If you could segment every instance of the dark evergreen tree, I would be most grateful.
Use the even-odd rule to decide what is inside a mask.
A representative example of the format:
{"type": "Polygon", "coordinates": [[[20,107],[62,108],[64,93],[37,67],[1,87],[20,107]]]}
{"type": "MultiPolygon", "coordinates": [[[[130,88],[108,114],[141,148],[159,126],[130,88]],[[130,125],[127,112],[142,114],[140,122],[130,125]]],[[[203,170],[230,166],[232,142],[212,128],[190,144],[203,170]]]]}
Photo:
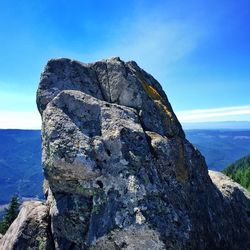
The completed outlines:
{"type": "Polygon", "coordinates": [[[19,212],[20,205],[20,201],[18,196],[16,195],[15,194],[12,198],[8,207],[5,211],[5,214],[3,219],[0,223],[0,233],[3,234],[7,231],[9,227],[16,218],[19,212]]]}

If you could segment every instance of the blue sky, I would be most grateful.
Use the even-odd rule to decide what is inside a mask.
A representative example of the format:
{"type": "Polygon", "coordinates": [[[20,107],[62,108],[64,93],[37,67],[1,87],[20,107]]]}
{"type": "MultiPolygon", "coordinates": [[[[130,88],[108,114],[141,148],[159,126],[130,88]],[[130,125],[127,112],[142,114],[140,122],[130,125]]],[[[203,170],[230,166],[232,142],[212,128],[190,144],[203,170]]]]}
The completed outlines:
{"type": "Polygon", "coordinates": [[[133,60],[159,80],[167,94],[172,105],[180,120],[186,122],[234,120],[250,120],[250,4],[248,0],[194,1],[175,0],[155,1],[128,1],[60,0],[28,0],[24,1],[16,0],[0,0],[0,128],[40,128],[40,120],[35,103],[35,92],[37,88],[41,71],[49,58],[58,57],[69,57],[85,62],[89,62],[113,56],[119,56],[125,60],[133,60]]]}

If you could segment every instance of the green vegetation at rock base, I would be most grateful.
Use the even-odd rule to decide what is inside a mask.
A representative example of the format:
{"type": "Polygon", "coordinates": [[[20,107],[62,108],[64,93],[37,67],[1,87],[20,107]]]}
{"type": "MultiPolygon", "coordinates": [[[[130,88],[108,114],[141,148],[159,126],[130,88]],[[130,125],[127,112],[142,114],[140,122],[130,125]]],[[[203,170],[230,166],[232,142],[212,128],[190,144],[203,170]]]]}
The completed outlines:
{"type": "Polygon", "coordinates": [[[250,155],[248,155],[236,161],[235,163],[231,164],[222,171],[225,174],[244,187],[249,191],[250,191],[250,155]]]}
{"type": "Polygon", "coordinates": [[[12,198],[8,207],[6,210],[4,217],[2,221],[0,221],[0,232],[1,234],[5,234],[5,233],[8,229],[12,223],[16,218],[19,212],[20,202],[18,196],[14,195],[12,198]]]}

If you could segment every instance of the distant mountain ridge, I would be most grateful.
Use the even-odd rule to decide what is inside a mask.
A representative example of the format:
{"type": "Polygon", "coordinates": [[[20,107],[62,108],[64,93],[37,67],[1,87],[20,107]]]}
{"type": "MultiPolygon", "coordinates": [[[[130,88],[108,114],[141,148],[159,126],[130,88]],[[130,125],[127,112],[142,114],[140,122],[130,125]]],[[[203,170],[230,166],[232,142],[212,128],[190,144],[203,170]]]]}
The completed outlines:
{"type": "Polygon", "coordinates": [[[208,167],[211,170],[215,170],[220,171],[233,162],[250,153],[250,130],[208,130],[196,129],[194,130],[185,130],[186,135],[187,139],[191,141],[201,152],[205,156],[208,167]]]}
{"type": "Polygon", "coordinates": [[[222,171],[225,174],[240,184],[244,187],[249,191],[250,191],[250,154],[242,158],[231,164],[222,171]]]}
{"type": "Polygon", "coordinates": [[[9,202],[10,198],[13,194],[17,194],[23,197],[38,197],[43,198],[42,186],[43,178],[42,174],[41,159],[41,141],[40,130],[4,130],[0,129],[0,201],[0,205],[5,204],[9,202]]]}
{"type": "Polygon", "coordinates": [[[191,130],[195,129],[202,130],[200,129],[217,130],[250,130],[250,121],[224,121],[222,122],[203,122],[191,123],[183,122],[182,125],[185,130],[191,130]]]}

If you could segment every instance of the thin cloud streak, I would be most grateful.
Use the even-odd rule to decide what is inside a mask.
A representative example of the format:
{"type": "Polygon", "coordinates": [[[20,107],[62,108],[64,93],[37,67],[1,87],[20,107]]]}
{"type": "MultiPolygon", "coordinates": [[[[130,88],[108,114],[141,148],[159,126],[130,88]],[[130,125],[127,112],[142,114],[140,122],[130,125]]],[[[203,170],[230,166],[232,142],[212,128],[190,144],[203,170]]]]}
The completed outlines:
{"type": "Polygon", "coordinates": [[[39,113],[36,111],[0,111],[0,128],[3,129],[40,129],[41,127],[41,119],[39,113]]]}
{"type": "Polygon", "coordinates": [[[85,53],[84,58],[91,61],[118,55],[125,60],[135,60],[144,68],[154,74],[160,75],[162,72],[166,72],[169,66],[185,57],[194,51],[202,39],[206,35],[203,28],[199,26],[191,20],[164,20],[163,18],[153,15],[145,17],[139,15],[135,20],[131,21],[125,20],[126,22],[119,27],[119,33],[112,34],[114,37],[114,42],[108,48],[104,46],[95,53],[91,52],[91,54],[85,53]]]}
{"type": "MultiPolygon", "coordinates": [[[[226,107],[210,109],[187,110],[185,111],[176,112],[177,117],[181,122],[188,123],[210,122],[223,121],[250,121],[250,105],[245,105],[247,106],[226,107]]],[[[36,110],[32,111],[14,111],[8,110],[10,111],[0,111],[0,129],[41,129],[41,119],[39,114],[36,110]]]]}
{"type": "Polygon", "coordinates": [[[250,105],[245,105],[247,106],[224,107],[221,108],[207,109],[190,110],[177,112],[176,113],[177,116],[181,122],[200,122],[215,121],[234,120],[239,121],[243,121],[247,119],[250,120],[250,105]]]}

